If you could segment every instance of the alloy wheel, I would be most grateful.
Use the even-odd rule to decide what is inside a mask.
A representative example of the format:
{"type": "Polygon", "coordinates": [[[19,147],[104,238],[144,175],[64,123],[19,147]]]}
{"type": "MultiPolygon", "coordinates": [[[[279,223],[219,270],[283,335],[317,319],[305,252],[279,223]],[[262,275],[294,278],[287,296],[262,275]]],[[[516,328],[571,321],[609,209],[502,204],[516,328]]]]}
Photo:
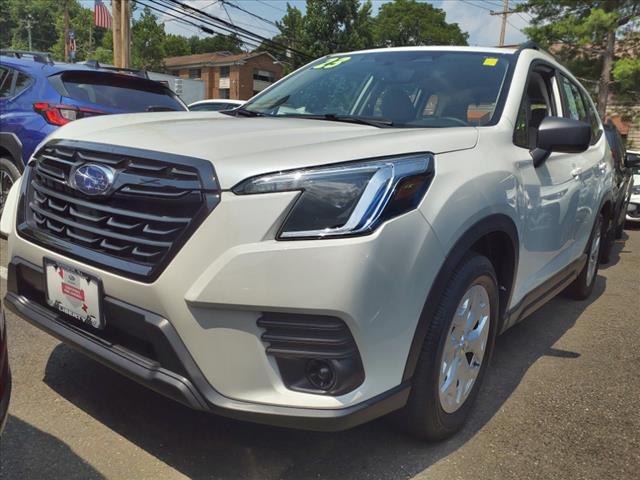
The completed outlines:
{"type": "Polygon", "coordinates": [[[452,414],[460,408],[468,397],[479,374],[486,349],[489,335],[491,313],[489,294],[483,286],[477,284],[470,287],[463,296],[458,306],[446,338],[439,371],[439,398],[441,406],[446,413],[452,414]]]}

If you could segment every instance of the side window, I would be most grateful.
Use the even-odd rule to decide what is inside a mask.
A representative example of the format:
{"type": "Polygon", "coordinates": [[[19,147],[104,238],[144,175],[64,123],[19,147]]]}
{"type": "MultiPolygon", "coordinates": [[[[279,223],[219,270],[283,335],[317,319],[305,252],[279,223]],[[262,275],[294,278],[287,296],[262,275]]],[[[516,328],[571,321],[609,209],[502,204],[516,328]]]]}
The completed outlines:
{"type": "Polygon", "coordinates": [[[20,72],[18,72],[16,77],[14,90],[12,96],[17,95],[29,86],[33,80],[28,76],[20,72]]]}
{"type": "Polygon", "coordinates": [[[529,75],[525,92],[522,99],[515,126],[513,140],[515,145],[525,148],[534,149],[536,145],[538,129],[543,119],[547,116],[555,115],[556,111],[551,83],[553,76],[552,71],[545,69],[538,71],[534,70],[529,75]]]}
{"type": "Polygon", "coordinates": [[[0,66],[0,98],[7,98],[11,96],[11,89],[13,74],[13,70],[0,66]]]}
{"type": "MultiPolygon", "coordinates": [[[[586,93],[583,91],[582,93],[584,101],[588,109],[589,122],[590,122],[592,128],[591,145],[595,144],[600,138],[603,132],[599,121],[599,117],[592,103],[588,98],[586,93]]],[[[619,132],[618,134],[616,130],[616,132],[619,137],[619,132]]]]}
{"type": "Polygon", "coordinates": [[[564,100],[564,117],[582,121],[589,123],[589,119],[584,100],[578,87],[565,77],[560,74],[560,81],[561,89],[564,100]]]}

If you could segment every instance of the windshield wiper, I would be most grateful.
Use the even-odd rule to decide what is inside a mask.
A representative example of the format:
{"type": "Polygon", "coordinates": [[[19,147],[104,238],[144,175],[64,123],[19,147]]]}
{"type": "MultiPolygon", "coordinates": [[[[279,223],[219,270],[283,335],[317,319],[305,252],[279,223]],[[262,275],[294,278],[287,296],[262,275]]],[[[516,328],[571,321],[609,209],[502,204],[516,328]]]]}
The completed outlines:
{"type": "Polygon", "coordinates": [[[236,116],[255,117],[264,116],[264,114],[250,110],[247,110],[242,106],[231,110],[221,111],[219,113],[232,116],[236,116]]]}
{"type": "Polygon", "coordinates": [[[281,116],[317,120],[323,120],[339,122],[359,124],[373,126],[381,128],[394,126],[394,124],[391,120],[379,117],[368,117],[353,115],[344,115],[329,113],[325,114],[301,114],[277,115],[281,116]]]}

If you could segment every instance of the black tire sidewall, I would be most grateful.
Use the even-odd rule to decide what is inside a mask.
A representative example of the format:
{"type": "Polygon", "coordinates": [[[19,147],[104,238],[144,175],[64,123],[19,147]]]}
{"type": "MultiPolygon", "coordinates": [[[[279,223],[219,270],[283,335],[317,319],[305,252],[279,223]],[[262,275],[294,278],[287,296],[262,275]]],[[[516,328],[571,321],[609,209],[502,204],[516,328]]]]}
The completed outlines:
{"type": "Polygon", "coordinates": [[[496,274],[490,261],[485,256],[473,254],[462,260],[451,276],[430,325],[415,373],[412,391],[407,407],[407,425],[416,435],[429,440],[439,440],[450,436],[461,428],[468,415],[480,388],[493,352],[497,332],[499,313],[499,300],[496,274]],[[486,289],[489,296],[491,312],[489,335],[481,369],[469,395],[461,407],[453,413],[444,412],[439,399],[439,369],[448,333],[459,303],[466,291],[474,285],[481,285],[486,289]]]}
{"type": "MultiPolygon", "coordinates": [[[[21,174],[20,172],[13,162],[9,159],[4,157],[0,157],[0,170],[8,174],[11,177],[13,185],[17,181],[21,174]]],[[[4,205],[0,204],[0,213],[3,211],[4,205]]]]}

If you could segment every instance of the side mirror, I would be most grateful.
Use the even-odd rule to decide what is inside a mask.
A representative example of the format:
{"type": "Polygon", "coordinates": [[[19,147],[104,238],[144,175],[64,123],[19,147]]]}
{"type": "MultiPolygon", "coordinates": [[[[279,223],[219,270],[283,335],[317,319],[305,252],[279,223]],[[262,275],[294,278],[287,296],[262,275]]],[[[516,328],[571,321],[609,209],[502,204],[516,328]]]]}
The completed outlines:
{"type": "Polygon", "coordinates": [[[588,123],[568,118],[547,116],[543,119],[538,129],[536,148],[530,152],[533,159],[534,167],[541,165],[549,156],[552,152],[575,153],[583,152],[588,149],[591,138],[591,127],[588,123]]]}
{"type": "Polygon", "coordinates": [[[624,163],[626,168],[640,168],[640,154],[635,153],[627,152],[624,163]]]}

